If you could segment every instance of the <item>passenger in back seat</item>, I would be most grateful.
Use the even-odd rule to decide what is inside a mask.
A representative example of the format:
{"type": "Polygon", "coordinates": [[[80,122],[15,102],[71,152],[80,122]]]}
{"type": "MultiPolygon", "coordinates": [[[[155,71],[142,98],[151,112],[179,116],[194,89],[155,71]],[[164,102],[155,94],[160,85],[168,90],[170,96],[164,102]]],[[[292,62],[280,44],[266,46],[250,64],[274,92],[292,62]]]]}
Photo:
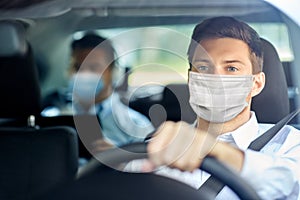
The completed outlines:
{"type": "MultiPolygon", "coordinates": [[[[72,102],[58,109],[62,110],[68,109],[71,110],[73,114],[94,114],[98,116],[102,130],[103,135],[106,143],[116,146],[119,146],[133,142],[143,141],[146,136],[154,129],[147,117],[133,110],[121,102],[120,98],[117,92],[114,92],[114,86],[113,73],[116,67],[116,54],[111,42],[107,39],[93,33],[88,33],[80,39],[73,41],[71,45],[71,59],[70,78],[68,91],[72,98],[72,102]]],[[[97,141],[96,150],[103,150],[99,144],[104,144],[103,141],[97,141]]],[[[64,97],[68,97],[69,96],[63,93],[64,97]]],[[[47,110],[43,112],[47,116],[47,110]]]]}

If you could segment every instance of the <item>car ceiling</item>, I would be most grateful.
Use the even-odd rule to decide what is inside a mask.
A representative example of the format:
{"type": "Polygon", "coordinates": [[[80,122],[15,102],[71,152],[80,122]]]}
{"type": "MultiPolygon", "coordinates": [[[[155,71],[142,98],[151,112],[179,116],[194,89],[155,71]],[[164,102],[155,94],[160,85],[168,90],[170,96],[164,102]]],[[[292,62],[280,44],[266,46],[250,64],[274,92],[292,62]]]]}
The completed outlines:
{"type": "MultiPolygon", "coordinates": [[[[4,0],[0,5],[0,18],[5,18],[9,17],[16,18],[29,18],[33,19],[57,16],[61,15],[70,11],[78,15],[86,17],[92,16],[99,17],[105,17],[109,18],[114,17],[153,16],[151,17],[192,16],[202,16],[227,15],[239,16],[242,15],[250,15],[256,13],[267,13],[270,9],[270,5],[262,0],[217,0],[213,1],[203,0],[191,0],[185,1],[177,0],[167,1],[155,0],[151,1],[145,0],[129,0],[131,1],[119,0],[50,0],[4,0]]],[[[270,18],[265,16],[265,20],[273,20],[270,18]]]]}
{"type": "Polygon", "coordinates": [[[56,30],[62,26],[64,30],[69,33],[81,30],[122,27],[155,26],[155,25],[196,23],[207,17],[221,15],[228,15],[238,17],[246,21],[266,22],[281,21],[281,15],[274,11],[274,7],[261,0],[217,0],[213,1],[209,0],[187,0],[183,1],[179,0],[166,1],[156,0],[151,1],[147,0],[132,0],[128,1],[124,0],[44,0],[3,0],[8,4],[0,3],[0,19],[19,19],[29,26],[34,25],[38,25],[42,31],[47,27],[51,27],[51,30],[56,30]]]}
{"type": "Polygon", "coordinates": [[[157,0],[99,0],[6,0],[0,2],[0,19],[19,19],[29,26],[35,24],[43,24],[48,27],[55,22],[59,29],[59,24],[64,24],[64,29],[69,32],[74,32],[80,30],[85,30],[105,28],[124,27],[151,26],[169,24],[178,24],[195,23],[207,17],[221,15],[228,15],[238,17],[246,21],[250,22],[254,21],[259,22],[265,21],[266,22],[281,21],[281,16],[276,12],[274,12],[274,7],[264,1],[260,0],[187,0],[184,1],[178,0],[165,1],[157,0]]]}

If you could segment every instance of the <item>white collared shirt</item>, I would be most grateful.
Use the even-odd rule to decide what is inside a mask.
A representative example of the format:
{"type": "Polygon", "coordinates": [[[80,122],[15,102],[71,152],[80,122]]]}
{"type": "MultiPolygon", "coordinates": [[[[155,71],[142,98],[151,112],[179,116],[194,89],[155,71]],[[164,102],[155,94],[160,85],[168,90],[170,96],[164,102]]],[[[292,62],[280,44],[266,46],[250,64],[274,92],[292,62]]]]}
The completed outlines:
{"type": "Polygon", "coordinates": [[[112,95],[101,103],[102,109],[101,107],[101,112],[97,112],[100,122],[101,122],[103,135],[105,139],[116,146],[121,146],[129,143],[138,142],[142,142],[148,134],[154,131],[154,128],[148,118],[140,113],[130,108],[122,103],[118,94],[114,92],[112,95]]]}
{"type": "MultiPolygon", "coordinates": [[[[286,126],[280,130],[272,140],[264,146],[264,148],[259,152],[248,149],[250,143],[273,126],[273,124],[258,124],[256,117],[254,112],[251,112],[251,117],[249,121],[235,131],[221,135],[218,139],[226,142],[223,136],[231,136],[234,145],[245,152],[244,164],[240,175],[252,185],[262,199],[295,199],[299,198],[300,164],[300,131],[290,126],[286,126]]],[[[226,187],[219,194],[216,199],[234,199],[230,194],[230,189],[226,187]]]]}
{"type": "Polygon", "coordinates": [[[85,110],[79,103],[75,101],[70,103],[66,105],[65,104],[66,108],[59,110],[58,108],[54,107],[49,108],[43,112],[43,116],[55,116],[65,114],[69,115],[78,114],[86,114],[97,115],[101,124],[102,132],[105,140],[110,143],[116,146],[121,146],[129,143],[138,142],[143,142],[146,136],[154,131],[154,128],[150,120],[145,116],[129,107],[121,102],[120,97],[117,92],[113,92],[108,98],[104,100],[99,104],[94,105],[89,108],[89,110],[85,110]]]}
{"type": "MultiPolygon", "coordinates": [[[[254,112],[251,112],[251,117],[249,121],[234,131],[220,135],[217,139],[229,143],[245,152],[245,157],[241,175],[244,179],[248,181],[257,192],[262,199],[297,199],[299,195],[300,165],[300,131],[290,126],[286,126],[278,132],[276,136],[259,152],[247,149],[252,141],[274,125],[272,124],[258,124],[256,117],[254,112]]],[[[155,173],[179,180],[197,189],[208,179],[210,175],[203,171],[197,169],[192,172],[183,172],[177,169],[173,169],[166,167],[162,167],[155,173]]],[[[216,199],[239,199],[228,187],[224,187],[222,191],[218,195],[216,199]]],[[[141,162],[131,162],[126,170],[140,169],[141,162]]]]}

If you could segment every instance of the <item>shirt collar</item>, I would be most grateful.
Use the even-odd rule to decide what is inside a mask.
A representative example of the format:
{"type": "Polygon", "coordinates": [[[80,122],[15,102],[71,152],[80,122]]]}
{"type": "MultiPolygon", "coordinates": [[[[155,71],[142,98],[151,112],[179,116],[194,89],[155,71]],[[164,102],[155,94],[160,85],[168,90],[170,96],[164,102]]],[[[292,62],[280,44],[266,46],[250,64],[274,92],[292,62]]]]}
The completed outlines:
{"type": "Polygon", "coordinates": [[[101,102],[97,104],[96,105],[98,111],[100,110],[102,111],[106,110],[111,107],[112,101],[111,103],[112,99],[112,95],[110,96],[109,97],[105,99],[101,102]],[[98,108],[101,107],[101,109],[98,108]]]}
{"type": "Polygon", "coordinates": [[[219,136],[218,137],[219,140],[232,143],[236,145],[239,148],[243,150],[246,150],[249,146],[250,144],[257,136],[259,128],[256,116],[254,112],[252,110],[251,112],[251,116],[249,120],[250,121],[248,121],[237,129],[231,132],[225,133],[219,136]]]}

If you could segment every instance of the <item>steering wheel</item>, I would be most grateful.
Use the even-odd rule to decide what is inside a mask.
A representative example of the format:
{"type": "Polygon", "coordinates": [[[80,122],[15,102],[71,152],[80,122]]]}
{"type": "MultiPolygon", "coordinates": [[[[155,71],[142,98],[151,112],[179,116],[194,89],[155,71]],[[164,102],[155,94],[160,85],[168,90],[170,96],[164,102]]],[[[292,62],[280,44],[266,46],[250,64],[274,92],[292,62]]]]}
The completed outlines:
{"type": "MultiPolygon", "coordinates": [[[[192,200],[207,199],[214,199],[214,198],[209,191],[201,192],[181,182],[151,173],[130,173],[113,170],[106,166],[117,166],[122,163],[137,159],[142,159],[147,158],[147,151],[145,143],[134,143],[118,148],[110,149],[100,153],[95,156],[98,159],[92,159],[80,172],[77,180],[61,188],[56,189],[43,198],[39,199],[54,199],[58,198],[63,199],[90,199],[94,198],[113,199],[186,199],[192,200]]],[[[200,168],[215,177],[230,188],[242,199],[260,199],[255,190],[237,174],[220,162],[212,157],[206,157],[203,162],[200,168]]]]}

